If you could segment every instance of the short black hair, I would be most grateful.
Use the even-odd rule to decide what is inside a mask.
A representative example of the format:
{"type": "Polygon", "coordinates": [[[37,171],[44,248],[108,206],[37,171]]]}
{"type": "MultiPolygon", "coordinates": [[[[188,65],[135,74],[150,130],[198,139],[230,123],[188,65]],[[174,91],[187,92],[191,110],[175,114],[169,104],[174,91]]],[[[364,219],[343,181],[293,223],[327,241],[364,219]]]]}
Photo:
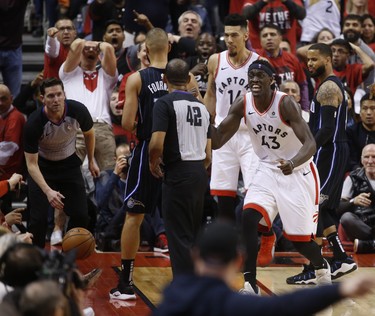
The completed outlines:
{"type": "Polygon", "coordinates": [[[59,85],[63,88],[61,89],[64,90],[64,86],[62,81],[60,79],[53,77],[49,78],[48,78],[43,81],[40,87],[40,91],[41,95],[44,95],[45,93],[45,88],[51,87],[54,86],[59,85]]]}
{"type": "Polygon", "coordinates": [[[308,50],[318,50],[320,54],[324,56],[329,57],[332,59],[332,51],[330,45],[329,45],[322,43],[315,43],[310,46],[308,50]]]}
{"type": "Polygon", "coordinates": [[[352,14],[348,14],[345,18],[344,16],[343,23],[344,23],[348,20],[355,20],[359,22],[361,25],[362,23],[362,17],[360,15],[352,14]]]}
{"type": "Polygon", "coordinates": [[[113,19],[109,19],[111,20],[107,20],[105,23],[104,31],[106,32],[108,26],[112,24],[118,25],[120,26],[122,30],[124,30],[124,26],[119,20],[113,19]]]}
{"type": "Polygon", "coordinates": [[[341,38],[336,38],[338,39],[333,40],[330,45],[331,47],[334,46],[334,45],[343,47],[347,49],[349,53],[352,53],[352,48],[349,42],[345,39],[341,38]]]}
{"type": "Polygon", "coordinates": [[[187,84],[190,76],[189,73],[189,66],[184,60],[176,58],[171,60],[170,60],[166,66],[165,73],[165,75],[167,79],[170,83],[178,85],[182,85],[187,84]]]}
{"type": "Polygon", "coordinates": [[[242,15],[235,13],[234,14],[230,14],[225,17],[224,22],[224,26],[241,26],[241,28],[246,28],[246,30],[248,25],[247,23],[247,19],[242,15]]]}
{"type": "Polygon", "coordinates": [[[279,35],[282,35],[282,31],[280,27],[278,25],[270,23],[268,23],[266,24],[260,28],[259,34],[266,28],[270,28],[276,30],[279,35]]]}
{"type": "Polygon", "coordinates": [[[198,252],[199,257],[208,264],[218,266],[224,266],[238,257],[238,256],[243,250],[239,232],[236,227],[226,222],[217,221],[203,228],[199,233],[195,244],[195,248],[198,252]]]}
{"type": "Polygon", "coordinates": [[[371,19],[373,24],[375,25],[375,17],[369,14],[365,14],[361,16],[362,20],[362,24],[363,24],[365,20],[370,19],[371,19]]]}
{"type": "Polygon", "coordinates": [[[361,98],[360,103],[360,107],[361,107],[364,101],[368,100],[375,101],[375,97],[373,96],[371,97],[369,93],[367,93],[361,98]]]}

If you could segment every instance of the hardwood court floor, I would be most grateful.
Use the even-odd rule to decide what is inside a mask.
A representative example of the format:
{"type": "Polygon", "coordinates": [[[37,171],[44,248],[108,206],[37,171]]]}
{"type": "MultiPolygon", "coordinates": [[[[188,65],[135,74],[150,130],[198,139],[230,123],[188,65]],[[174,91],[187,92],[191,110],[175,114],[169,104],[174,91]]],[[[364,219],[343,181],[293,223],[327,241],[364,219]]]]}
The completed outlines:
{"type": "MultiPolygon", "coordinates": [[[[171,281],[171,269],[168,255],[153,252],[137,253],[135,265],[134,280],[137,292],[137,299],[132,301],[109,301],[108,291],[116,286],[118,278],[114,268],[120,264],[120,253],[95,253],[87,259],[76,261],[82,273],[88,273],[91,269],[99,267],[104,270],[96,285],[87,291],[85,305],[92,307],[98,316],[107,315],[145,316],[150,314],[152,308],[160,302],[162,289],[171,281]]],[[[285,278],[301,272],[301,264],[306,261],[297,253],[275,253],[275,263],[266,268],[258,268],[258,283],[261,289],[262,295],[277,295],[295,290],[295,289],[309,286],[295,286],[286,284],[285,278]]],[[[375,293],[364,298],[344,301],[336,305],[332,309],[319,314],[319,316],[327,315],[334,316],[360,316],[375,315],[375,293]]],[[[358,273],[375,274],[375,254],[353,255],[359,267],[358,271],[352,273],[342,278],[354,277],[358,273]]],[[[243,281],[240,273],[233,283],[233,288],[237,290],[242,287],[243,281]]],[[[324,255],[330,256],[329,252],[324,255]]]]}

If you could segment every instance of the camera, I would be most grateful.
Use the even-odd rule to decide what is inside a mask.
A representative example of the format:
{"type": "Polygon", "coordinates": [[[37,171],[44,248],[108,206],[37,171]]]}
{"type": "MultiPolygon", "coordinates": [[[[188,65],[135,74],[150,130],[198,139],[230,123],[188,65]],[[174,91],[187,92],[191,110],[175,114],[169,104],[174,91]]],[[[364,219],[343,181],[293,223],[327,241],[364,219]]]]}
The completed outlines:
{"type": "Polygon", "coordinates": [[[60,253],[57,251],[51,251],[50,253],[46,253],[44,263],[42,268],[38,275],[40,279],[49,279],[57,281],[61,288],[64,293],[67,294],[70,284],[74,284],[75,288],[83,289],[87,286],[84,281],[78,274],[75,264],[75,253],[67,254],[60,253]]]}
{"type": "Polygon", "coordinates": [[[127,165],[121,170],[123,173],[127,173],[129,168],[131,155],[127,156],[124,156],[123,159],[125,159],[127,163],[127,165]]]}

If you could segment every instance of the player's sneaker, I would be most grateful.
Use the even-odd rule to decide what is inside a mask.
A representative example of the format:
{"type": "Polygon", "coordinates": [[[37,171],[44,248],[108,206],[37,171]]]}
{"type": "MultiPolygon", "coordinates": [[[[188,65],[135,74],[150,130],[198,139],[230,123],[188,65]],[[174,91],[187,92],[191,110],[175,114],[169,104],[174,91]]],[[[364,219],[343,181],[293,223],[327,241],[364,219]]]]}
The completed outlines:
{"type": "Polygon", "coordinates": [[[155,252],[159,252],[164,253],[169,251],[168,246],[168,241],[166,235],[163,233],[157,237],[157,239],[155,245],[153,249],[155,252]]]}
{"type": "Polygon", "coordinates": [[[261,237],[261,241],[260,248],[258,254],[257,261],[257,265],[261,267],[265,267],[269,265],[272,261],[274,256],[275,246],[276,240],[276,236],[273,232],[273,234],[269,236],[262,235],[261,237]]]}
{"type": "Polygon", "coordinates": [[[260,291],[258,286],[257,285],[255,289],[251,286],[250,282],[244,282],[244,287],[238,291],[240,292],[238,293],[245,295],[253,295],[260,296],[260,291]]]}
{"type": "Polygon", "coordinates": [[[123,288],[118,287],[111,290],[110,291],[109,295],[110,299],[121,300],[131,300],[136,299],[136,296],[132,287],[133,286],[127,286],[123,288]]]}
{"type": "Polygon", "coordinates": [[[331,270],[331,276],[332,280],[334,280],[344,275],[352,272],[356,270],[357,269],[357,265],[351,256],[349,256],[344,260],[338,260],[334,259],[330,262],[331,270]]]}
{"type": "Polygon", "coordinates": [[[288,277],[286,280],[287,284],[317,284],[317,280],[314,268],[311,264],[308,265],[304,264],[303,266],[304,268],[302,272],[294,276],[288,277]]]}
{"type": "Polygon", "coordinates": [[[315,270],[316,280],[317,285],[327,285],[332,284],[331,277],[331,271],[330,266],[327,261],[327,260],[324,259],[328,267],[315,270]]]}

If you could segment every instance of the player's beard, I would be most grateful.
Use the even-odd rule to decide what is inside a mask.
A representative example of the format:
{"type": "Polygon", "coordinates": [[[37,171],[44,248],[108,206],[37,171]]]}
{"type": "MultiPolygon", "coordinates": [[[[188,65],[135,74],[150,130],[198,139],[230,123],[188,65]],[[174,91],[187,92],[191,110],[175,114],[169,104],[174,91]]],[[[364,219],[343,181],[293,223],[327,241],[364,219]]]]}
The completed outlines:
{"type": "Polygon", "coordinates": [[[318,67],[314,73],[310,73],[312,78],[316,78],[322,76],[320,75],[324,74],[325,70],[325,66],[323,65],[322,65],[318,67]]]}
{"type": "Polygon", "coordinates": [[[358,32],[352,31],[348,33],[344,33],[344,38],[348,41],[352,43],[356,43],[360,37],[361,34],[358,32]]]}

